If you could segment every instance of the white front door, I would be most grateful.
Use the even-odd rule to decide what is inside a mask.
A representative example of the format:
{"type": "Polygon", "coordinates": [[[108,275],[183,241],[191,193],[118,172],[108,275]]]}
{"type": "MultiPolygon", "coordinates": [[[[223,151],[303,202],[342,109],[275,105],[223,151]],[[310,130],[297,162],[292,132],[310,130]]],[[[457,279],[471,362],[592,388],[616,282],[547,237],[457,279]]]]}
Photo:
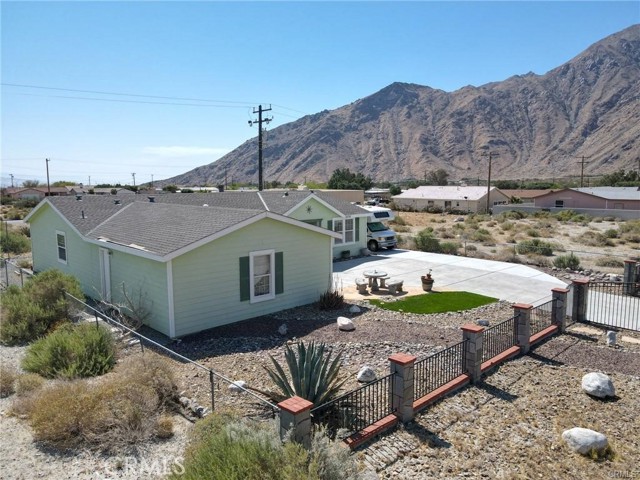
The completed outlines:
{"type": "Polygon", "coordinates": [[[110,250],[101,247],[99,251],[100,265],[101,295],[103,301],[110,302],[111,300],[111,290],[110,267],[110,250]]]}

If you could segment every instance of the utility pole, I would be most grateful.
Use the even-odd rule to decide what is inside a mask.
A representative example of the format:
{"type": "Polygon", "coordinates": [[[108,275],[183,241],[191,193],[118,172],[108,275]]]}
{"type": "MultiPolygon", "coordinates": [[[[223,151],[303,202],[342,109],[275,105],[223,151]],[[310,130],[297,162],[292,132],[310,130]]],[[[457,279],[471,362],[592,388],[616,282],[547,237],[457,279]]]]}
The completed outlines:
{"type": "Polygon", "coordinates": [[[496,152],[489,151],[482,154],[482,156],[489,156],[488,172],[487,189],[486,212],[490,214],[490,194],[491,186],[490,184],[491,180],[491,176],[492,158],[499,156],[496,152]]]}
{"type": "Polygon", "coordinates": [[[14,188],[14,175],[12,174],[10,174],[11,180],[11,188],[14,188]]]}
{"type": "Polygon", "coordinates": [[[137,174],[133,173],[130,175],[132,175],[133,181],[133,185],[134,187],[136,186],[135,179],[135,175],[137,174]]]}
{"type": "Polygon", "coordinates": [[[154,174],[151,174],[151,188],[153,192],[154,189],[154,174]]]}
{"type": "Polygon", "coordinates": [[[48,165],[50,160],[51,159],[47,158],[45,159],[46,163],[46,167],[47,181],[47,188],[48,194],[46,195],[50,196],[51,195],[50,190],[49,170],[49,169],[48,165]]]}
{"type": "Polygon", "coordinates": [[[581,164],[581,169],[580,186],[581,188],[584,187],[584,172],[585,158],[589,158],[584,156],[581,157],[581,161],[579,162],[577,162],[581,164]]]}
{"type": "Polygon", "coordinates": [[[88,185],[90,188],[91,184],[91,176],[88,176],[88,185]]]}
{"type": "Polygon", "coordinates": [[[258,118],[257,122],[255,121],[249,120],[248,123],[250,127],[255,123],[258,123],[259,130],[258,135],[258,170],[259,174],[258,183],[258,187],[259,191],[263,191],[263,145],[262,134],[263,132],[262,123],[269,123],[274,117],[263,119],[262,112],[272,111],[271,107],[263,109],[262,105],[259,105],[257,112],[254,107],[253,114],[258,113],[258,118]]]}

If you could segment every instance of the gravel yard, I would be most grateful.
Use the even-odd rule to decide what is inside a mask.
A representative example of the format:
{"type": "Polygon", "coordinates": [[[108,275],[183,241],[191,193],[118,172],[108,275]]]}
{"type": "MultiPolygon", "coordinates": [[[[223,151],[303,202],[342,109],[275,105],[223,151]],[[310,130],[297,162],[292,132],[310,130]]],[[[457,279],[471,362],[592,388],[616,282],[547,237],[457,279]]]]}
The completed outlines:
{"type": "MultiPolygon", "coordinates": [[[[636,419],[640,400],[640,343],[622,342],[619,348],[605,347],[603,331],[591,329],[586,333],[576,331],[548,340],[526,356],[507,363],[489,375],[481,385],[468,387],[421,412],[415,421],[363,446],[356,453],[366,466],[383,478],[605,478],[613,472],[637,470],[640,456],[640,423],[636,419]],[[560,439],[563,430],[573,426],[591,427],[608,435],[617,455],[616,461],[598,463],[569,452],[560,439]],[[580,391],[581,376],[594,369],[612,375],[619,398],[615,401],[597,402],[580,391]]],[[[429,315],[416,315],[392,312],[369,306],[367,302],[351,302],[341,311],[323,312],[312,306],[299,308],[198,334],[171,345],[174,350],[234,380],[245,380],[252,388],[267,389],[272,387],[262,366],[270,364],[269,355],[282,361],[284,345],[295,340],[325,341],[344,354],[344,372],[349,378],[346,388],[356,387],[355,374],[364,365],[370,365],[380,376],[388,372],[388,355],[401,352],[423,357],[461,340],[460,325],[485,318],[493,324],[512,316],[511,305],[502,302],[465,312],[429,315]],[[352,332],[339,332],[335,324],[336,316],[352,317],[357,329],[352,332]],[[349,313],[349,307],[358,304],[361,313],[349,313]],[[278,334],[278,327],[287,325],[287,335],[278,334]]],[[[150,445],[140,458],[107,459],[89,451],[70,457],[49,451],[33,443],[28,425],[22,420],[7,416],[12,397],[0,400],[2,431],[0,451],[5,467],[0,472],[0,479],[57,478],[157,478],[162,460],[179,458],[183,453],[190,424],[185,420],[176,420],[176,435],[169,441],[150,445]],[[154,466],[154,470],[141,471],[142,460],[154,466]]],[[[207,407],[211,405],[209,380],[207,373],[176,361],[175,368],[183,394],[207,407]]],[[[255,416],[266,417],[271,413],[248,395],[230,393],[225,382],[217,382],[215,391],[216,408],[239,410],[255,416]]],[[[0,347],[0,362],[17,367],[24,348],[0,347]]],[[[126,354],[139,355],[141,350],[135,346],[127,349],[126,354]]],[[[625,334],[632,340],[639,336],[625,334]]]]}

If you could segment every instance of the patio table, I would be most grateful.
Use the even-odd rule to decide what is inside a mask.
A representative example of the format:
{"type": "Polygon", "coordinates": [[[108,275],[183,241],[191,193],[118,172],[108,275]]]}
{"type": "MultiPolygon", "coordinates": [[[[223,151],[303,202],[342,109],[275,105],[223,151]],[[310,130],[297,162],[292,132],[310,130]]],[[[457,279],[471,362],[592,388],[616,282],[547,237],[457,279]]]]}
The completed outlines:
{"type": "Polygon", "coordinates": [[[369,271],[364,271],[363,276],[369,280],[369,285],[372,291],[379,291],[378,278],[385,278],[389,275],[385,272],[380,270],[373,270],[369,271]]]}

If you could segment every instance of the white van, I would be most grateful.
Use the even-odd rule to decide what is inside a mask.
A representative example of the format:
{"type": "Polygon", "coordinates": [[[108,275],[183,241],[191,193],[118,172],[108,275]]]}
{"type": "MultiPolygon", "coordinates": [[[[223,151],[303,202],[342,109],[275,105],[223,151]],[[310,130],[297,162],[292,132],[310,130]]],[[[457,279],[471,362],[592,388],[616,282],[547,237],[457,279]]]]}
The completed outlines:
{"type": "Polygon", "coordinates": [[[382,248],[392,249],[397,247],[396,233],[385,225],[382,221],[389,221],[394,220],[395,216],[392,210],[388,208],[375,206],[364,205],[360,207],[369,212],[367,219],[367,247],[370,251],[375,252],[382,248]]]}

